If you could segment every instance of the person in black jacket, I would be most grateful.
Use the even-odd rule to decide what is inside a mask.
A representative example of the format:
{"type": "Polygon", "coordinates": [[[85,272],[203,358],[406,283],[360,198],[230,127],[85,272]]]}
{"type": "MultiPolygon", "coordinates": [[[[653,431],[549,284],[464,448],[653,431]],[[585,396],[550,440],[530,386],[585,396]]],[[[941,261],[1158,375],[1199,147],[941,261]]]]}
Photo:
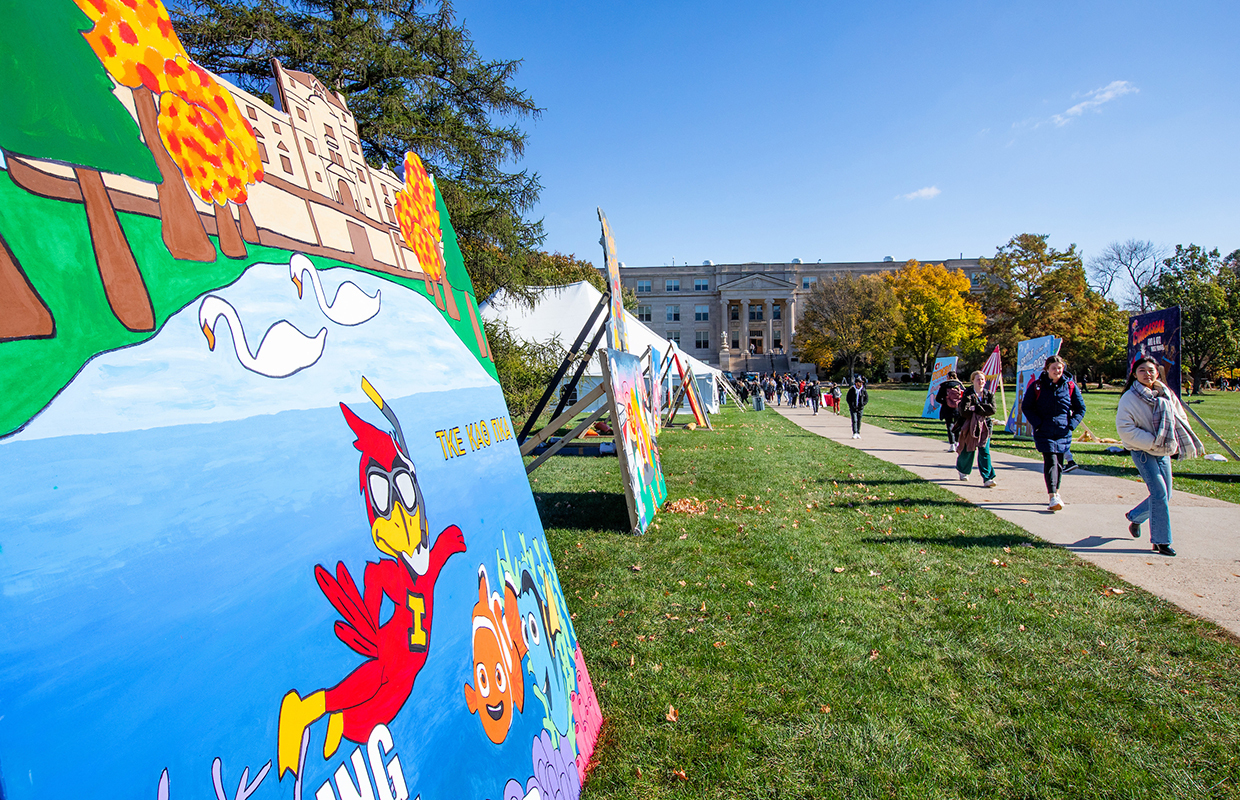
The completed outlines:
{"type": "Polygon", "coordinates": [[[1054,355],[1046,359],[1044,372],[1026,388],[1021,405],[1022,414],[1032,428],[1036,449],[1044,455],[1044,477],[1049,499],[1048,510],[1053,512],[1062,509],[1064,504],[1059,494],[1059,487],[1066,453],[1070,450],[1073,430],[1082,422],[1086,410],[1081,393],[1074,380],[1066,374],[1066,363],[1062,357],[1054,355]]]}
{"type": "Polygon", "coordinates": [[[986,376],[982,371],[974,371],[971,377],[971,386],[965,390],[958,409],[957,434],[959,452],[955,466],[961,481],[967,480],[971,471],[976,453],[978,468],[985,488],[996,486],[996,476],[990,457],[989,442],[992,430],[992,419],[995,412],[994,394],[985,388],[986,376]]]}
{"type": "Polygon", "coordinates": [[[956,448],[956,424],[960,415],[958,411],[959,404],[964,392],[964,386],[955,371],[950,371],[946,379],[940,386],[935,397],[935,401],[940,407],[940,419],[945,423],[948,439],[948,451],[954,452],[956,448]]]}
{"type": "Polygon", "coordinates": [[[868,395],[861,376],[855,376],[854,385],[849,389],[846,399],[850,409],[852,428],[852,439],[861,439],[860,431],[862,411],[868,402],[868,395]]]}

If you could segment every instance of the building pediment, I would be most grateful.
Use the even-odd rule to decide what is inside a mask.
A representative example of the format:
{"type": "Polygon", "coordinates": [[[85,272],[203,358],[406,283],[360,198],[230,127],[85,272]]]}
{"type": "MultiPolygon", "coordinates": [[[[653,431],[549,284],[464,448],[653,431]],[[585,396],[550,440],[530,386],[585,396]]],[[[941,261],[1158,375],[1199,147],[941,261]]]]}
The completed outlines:
{"type": "Polygon", "coordinates": [[[718,291],[744,290],[765,291],[788,291],[796,288],[794,284],[788,281],[761,274],[748,274],[718,285],[718,291]]]}

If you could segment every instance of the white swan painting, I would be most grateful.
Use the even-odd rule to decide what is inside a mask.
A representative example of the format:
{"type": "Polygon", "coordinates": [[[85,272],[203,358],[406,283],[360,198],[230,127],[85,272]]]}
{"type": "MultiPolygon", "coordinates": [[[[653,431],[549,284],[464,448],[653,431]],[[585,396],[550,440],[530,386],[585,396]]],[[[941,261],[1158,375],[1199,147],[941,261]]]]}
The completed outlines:
{"type": "Polygon", "coordinates": [[[343,326],[353,326],[363,323],[375,316],[380,311],[381,293],[378,289],[373,296],[367,294],[356,284],[351,281],[344,281],[338,288],[332,302],[328,304],[317,270],[309,259],[301,253],[293,253],[289,263],[290,276],[297,289],[299,298],[303,297],[304,275],[309,275],[320,309],[332,321],[343,326]]]}
{"type": "Polygon", "coordinates": [[[199,309],[198,321],[211,351],[215,346],[215,328],[221,317],[227,322],[238,359],[245,368],[262,375],[274,378],[286,377],[316,363],[323,353],[328,329],[322,328],[315,337],[308,337],[286,320],[279,320],[266,331],[255,353],[251,354],[242,323],[236,310],[230,303],[215,295],[209,295],[203,299],[199,309]]]}

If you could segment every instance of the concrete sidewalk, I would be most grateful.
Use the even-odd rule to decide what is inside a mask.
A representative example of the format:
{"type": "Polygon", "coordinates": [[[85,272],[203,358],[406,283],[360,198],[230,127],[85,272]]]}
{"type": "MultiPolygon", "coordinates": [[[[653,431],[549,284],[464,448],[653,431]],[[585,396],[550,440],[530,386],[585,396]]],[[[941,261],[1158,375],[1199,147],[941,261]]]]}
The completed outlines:
{"type": "Polygon", "coordinates": [[[1173,545],[1179,555],[1173,558],[1152,554],[1147,523],[1140,539],[1132,539],[1123,514],[1149,494],[1142,483],[1080,470],[1064,476],[1060,490],[1066,507],[1058,513],[1048,512],[1041,461],[992,451],[998,486],[985,490],[975,467],[967,483],[958,480],[954,453],[946,452],[946,440],[894,432],[863,423],[861,440],[852,440],[849,416],[824,410],[814,417],[808,408],[769,407],[809,431],[900,466],[1013,523],[1040,538],[1063,547],[1128,581],[1240,636],[1240,505],[1176,491],[1172,500],[1173,545]]]}

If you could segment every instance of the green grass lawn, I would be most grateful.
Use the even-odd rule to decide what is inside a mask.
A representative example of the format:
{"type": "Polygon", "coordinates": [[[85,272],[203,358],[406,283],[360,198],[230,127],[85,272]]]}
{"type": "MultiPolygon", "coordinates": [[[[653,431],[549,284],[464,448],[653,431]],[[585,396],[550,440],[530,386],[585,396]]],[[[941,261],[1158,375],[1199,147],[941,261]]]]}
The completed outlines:
{"type": "Polygon", "coordinates": [[[584,798],[819,797],[1224,798],[1240,793],[1240,648],[1217,627],[1184,614],[1168,604],[893,465],[809,434],[771,411],[755,414],[727,409],[713,418],[717,432],[668,430],[659,437],[671,504],[697,497],[706,513],[660,513],[645,537],[631,537],[615,458],[554,458],[531,478],[575,627],[607,722],[584,798]]]}
{"type": "MultiPolygon", "coordinates": [[[[865,410],[866,421],[887,429],[918,434],[946,440],[944,424],[936,419],[925,419],[920,416],[927,389],[922,387],[874,388],[869,390],[870,401],[865,410]]],[[[1183,463],[1172,462],[1176,489],[1240,504],[1240,463],[1229,461],[1225,463],[1197,459],[1183,463]]],[[[1240,393],[1222,392],[1207,392],[1196,398],[1188,398],[1192,408],[1235,450],[1240,451],[1240,393]]],[[[1140,480],[1130,456],[1106,453],[1107,444],[1074,443],[1073,454],[1080,465],[1100,473],[1140,480]]],[[[1083,394],[1087,409],[1084,423],[1099,437],[1117,438],[1114,420],[1120,393],[1116,387],[1101,391],[1095,389],[1083,394]]],[[[1017,440],[996,424],[991,449],[1042,460],[1031,440],[1017,440]]],[[[1210,452],[1227,454],[1202,426],[1190,417],[1190,422],[1210,452]]],[[[1008,407],[1015,401],[1014,386],[1006,387],[1008,407]]]]}

